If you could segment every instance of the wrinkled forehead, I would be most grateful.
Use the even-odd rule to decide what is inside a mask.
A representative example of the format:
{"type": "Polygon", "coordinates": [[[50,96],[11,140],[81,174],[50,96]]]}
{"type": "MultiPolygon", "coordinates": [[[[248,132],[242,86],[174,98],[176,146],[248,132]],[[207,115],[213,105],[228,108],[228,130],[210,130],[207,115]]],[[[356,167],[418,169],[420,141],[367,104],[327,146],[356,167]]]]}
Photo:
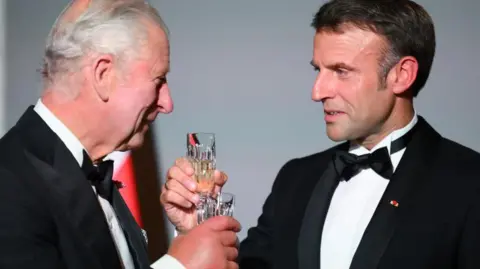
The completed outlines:
{"type": "Polygon", "coordinates": [[[144,46],[148,51],[155,52],[160,52],[165,55],[169,55],[169,51],[170,47],[169,42],[169,36],[162,27],[155,22],[147,18],[142,18],[142,22],[146,28],[147,32],[146,39],[142,42],[144,46]]]}

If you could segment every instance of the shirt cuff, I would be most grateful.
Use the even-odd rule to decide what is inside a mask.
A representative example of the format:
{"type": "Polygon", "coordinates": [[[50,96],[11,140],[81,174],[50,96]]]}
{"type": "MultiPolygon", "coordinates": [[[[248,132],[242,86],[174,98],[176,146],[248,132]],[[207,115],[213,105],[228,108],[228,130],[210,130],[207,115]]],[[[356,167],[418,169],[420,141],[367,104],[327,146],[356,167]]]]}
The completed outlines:
{"type": "Polygon", "coordinates": [[[186,269],[180,262],[173,257],[167,254],[166,254],[150,266],[154,269],[186,269]]]}

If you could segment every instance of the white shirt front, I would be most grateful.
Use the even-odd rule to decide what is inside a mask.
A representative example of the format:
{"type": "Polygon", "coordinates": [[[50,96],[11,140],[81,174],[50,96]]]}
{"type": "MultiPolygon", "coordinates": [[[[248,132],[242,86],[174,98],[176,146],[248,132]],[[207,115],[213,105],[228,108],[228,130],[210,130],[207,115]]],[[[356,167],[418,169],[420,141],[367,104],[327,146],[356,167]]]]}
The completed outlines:
{"type": "MultiPolygon", "coordinates": [[[[341,181],[335,191],[332,198],[323,229],[321,242],[320,257],[322,269],[349,269],[351,262],[366,228],[367,227],[388,184],[389,180],[382,177],[371,169],[365,169],[347,181],[341,181]]],[[[382,147],[386,147],[390,153],[391,142],[407,133],[416,123],[418,119],[416,113],[410,123],[403,128],[393,132],[386,137],[371,150],[358,146],[350,148],[349,152],[356,155],[361,155],[370,153],[382,147]]],[[[390,156],[393,167],[395,171],[405,150],[404,148],[390,156]]]]}
{"type": "MultiPolygon", "coordinates": [[[[84,147],[78,139],[39,99],[38,101],[34,108],[36,112],[45,122],[53,132],[55,132],[72,154],[80,166],[83,164],[83,153],[84,147]]],[[[103,210],[119,255],[124,269],[135,269],[132,257],[123,230],[122,230],[114,210],[109,202],[103,198],[97,195],[100,204],[103,210]]],[[[186,269],[183,265],[174,258],[168,255],[164,255],[162,258],[155,262],[152,266],[155,269],[186,269]]],[[[96,193],[95,187],[92,187],[94,192],[96,193]]]]}

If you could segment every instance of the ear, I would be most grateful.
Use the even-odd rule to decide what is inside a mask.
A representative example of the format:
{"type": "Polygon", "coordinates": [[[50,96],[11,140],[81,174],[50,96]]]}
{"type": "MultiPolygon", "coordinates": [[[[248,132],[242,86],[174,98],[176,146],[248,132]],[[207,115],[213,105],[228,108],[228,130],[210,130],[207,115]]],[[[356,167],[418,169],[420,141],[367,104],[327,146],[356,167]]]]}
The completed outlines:
{"type": "Polygon", "coordinates": [[[418,70],[418,62],[415,57],[407,56],[401,59],[391,70],[388,78],[392,86],[392,91],[397,95],[404,94],[411,86],[415,81],[417,76],[418,70]]]}
{"type": "Polygon", "coordinates": [[[95,90],[100,99],[105,102],[108,101],[112,88],[115,82],[115,75],[114,60],[112,56],[113,55],[105,54],[97,57],[94,61],[93,71],[94,87],[95,90]]]}

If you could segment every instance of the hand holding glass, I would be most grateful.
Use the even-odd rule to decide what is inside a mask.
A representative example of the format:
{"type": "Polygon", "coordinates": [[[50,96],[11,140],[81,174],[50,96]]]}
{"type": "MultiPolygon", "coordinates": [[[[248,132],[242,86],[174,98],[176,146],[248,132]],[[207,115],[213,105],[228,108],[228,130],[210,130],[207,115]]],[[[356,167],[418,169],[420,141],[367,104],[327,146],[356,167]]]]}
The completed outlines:
{"type": "Polygon", "coordinates": [[[234,197],[232,194],[223,193],[215,194],[213,193],[215,185],[214,174],[216,167],[215,134],[211,133],[187,133],[187,158],[190,162],[194,170],[194,179],[197,184],[197,191],[200,196],[200,201],[197,207],[197,222],[200,223],[212,216],[219,215],[232,215],[233,211],[234,197]]]}

